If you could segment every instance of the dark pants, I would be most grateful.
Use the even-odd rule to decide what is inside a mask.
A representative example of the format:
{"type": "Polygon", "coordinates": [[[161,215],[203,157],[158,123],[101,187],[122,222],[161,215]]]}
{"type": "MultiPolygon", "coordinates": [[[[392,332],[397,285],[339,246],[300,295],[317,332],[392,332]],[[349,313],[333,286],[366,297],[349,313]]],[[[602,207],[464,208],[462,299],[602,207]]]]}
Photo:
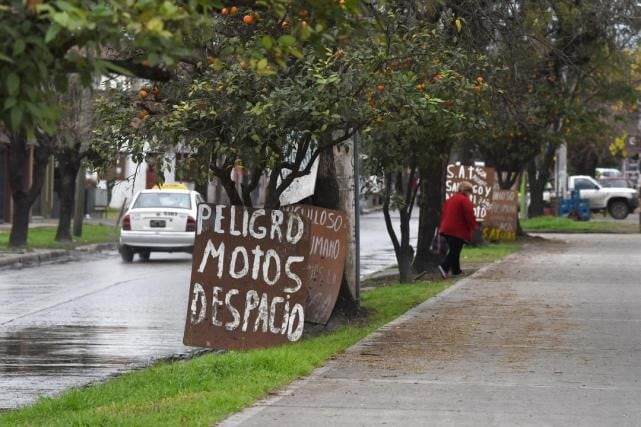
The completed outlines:
{"type": "Polygon", "coordinates": [[[452,236],[446,235],[442,235],[446,238],[449,248],[449,250],[444,261],[441,265],[442,269],[446,272],[451,271],[452,275],[457,275],[461,273],[460,262],[460,255],[464,242],[464,240],[452,236]]]}

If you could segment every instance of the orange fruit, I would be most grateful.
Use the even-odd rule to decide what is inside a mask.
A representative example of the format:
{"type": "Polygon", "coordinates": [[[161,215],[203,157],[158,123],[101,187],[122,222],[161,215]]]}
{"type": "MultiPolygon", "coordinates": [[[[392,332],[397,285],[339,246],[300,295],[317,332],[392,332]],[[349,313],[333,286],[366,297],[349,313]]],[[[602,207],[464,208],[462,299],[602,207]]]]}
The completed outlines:
{"type": "Polygon", "coordinates": [[[382,85],[378,85],[377,87],[378,91],[383,92],[385,90],[385,86],[381,84],[382,85]]]}
{"type": "Polygon", "coordinates": [[[139,92],[139,96],[144,99],[145,98],[149,95],[148,94],[147,90],[143,89],[142,88],[139,92]]]}
{"type": "Polygon", "coordinates": [[[143,110],[138,113],[138,117],[141,119],[145,119],[149,114],[146,110],[143,110]]]}
{"type": "Polygon", "coordinates": [[[142,63],[143,66],[145,67],[149,67],[151,66],[151,62],[148,60],[144,60],[142,63]]]}
{"type": "Polygon", "coordinates": [[[243,22],[248,25],[251,25],[254,21],[254,17],[251,15],[245,15],[243,18],[243,22]]]}
{"type": "Polygon", "coordinates": [[[230,13],[233,15],[237,14],[238,10],[239,9],[235,6],[232,6],[230,9],[230,13]]]}
{"type": "Polygon", "coordinates": [[[220,12],[222,14],[220,15],[227,16],[229,13],[229,9],[225,8],[222,8],[220,12]]]}

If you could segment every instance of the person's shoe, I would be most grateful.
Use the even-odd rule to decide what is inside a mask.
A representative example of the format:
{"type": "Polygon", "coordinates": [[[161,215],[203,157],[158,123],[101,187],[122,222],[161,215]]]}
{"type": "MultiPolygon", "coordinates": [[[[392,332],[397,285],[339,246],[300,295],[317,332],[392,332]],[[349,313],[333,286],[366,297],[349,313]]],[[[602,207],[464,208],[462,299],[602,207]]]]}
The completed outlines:
{"type": "Polygon", "coordinates": [[[443,279],[446,279],[448,276],[447,272],[439,265],[437,268],[438,268],[440,274],[443,279]]]}

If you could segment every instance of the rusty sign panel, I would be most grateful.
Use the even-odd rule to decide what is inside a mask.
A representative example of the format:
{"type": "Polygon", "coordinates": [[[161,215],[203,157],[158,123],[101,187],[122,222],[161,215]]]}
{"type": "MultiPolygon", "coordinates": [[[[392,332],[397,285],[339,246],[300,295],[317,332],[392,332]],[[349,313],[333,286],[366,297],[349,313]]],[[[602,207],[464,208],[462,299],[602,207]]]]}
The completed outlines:
{"type": "Polygon", "coordinates": [[[288,211],[298,212],[309,220],[311,224],[311,238],[310,251],[308,259],[309,280],[308,297],[305,307],[306,320],[310,322],[326,324],[330,317],[337,299],[340,289],[347,252],[348,222],[347,216],[344,212],[307,205],[293,205],[282,208],[288,211]]]}
{"type": "Polygon", "coordinates": [[[508,241],[512,241],[516,239],[518,208],[518,191],[494,189],[491,208],[485,220],[482,231],[484,239],[491,241],[503,240],[508,241]]]}
{"type": "Polygon", "coordinates": [[[299,214],[280,210],[248,209],[241,206],[231,206],[200,204],[198,210],[197,227],[186,321],[183,341],[186,345],[240,350],[270,346],[300,340],[304,327],[308,277],[307,261],[310,249],[310,222],[299,214]]]}
{"type": "Polygon", "coordinates": [[[489,211],[492,201],[492,195],[496,174],[494,168],[458,165],[451,164],[447,166],[446,183],[446,199],[458,190],[458,184],[463,181],[469,181],[473,186],[473,193],[470,198],[474,206],[474,211],[477,221],[484,221],[489,211]]]}

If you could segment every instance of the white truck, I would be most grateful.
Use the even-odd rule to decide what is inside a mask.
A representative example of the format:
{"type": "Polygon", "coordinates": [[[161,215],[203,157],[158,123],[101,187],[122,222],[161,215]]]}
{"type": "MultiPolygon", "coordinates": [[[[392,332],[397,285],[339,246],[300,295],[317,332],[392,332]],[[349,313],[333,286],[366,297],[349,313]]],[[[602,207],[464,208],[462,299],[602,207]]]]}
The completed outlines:
{"type": "Polygon", "coordinates": [[[639,203],[639,196],[636,190],[631,188],[613,188],[601,186],[592,176],[583,175],[568,176],[568,185],[569,191],[576,190],[580,190],[580,198],[588,200],[591,212],[606,211],[615,219],[624,219],[638,207],[639,203]]]}

